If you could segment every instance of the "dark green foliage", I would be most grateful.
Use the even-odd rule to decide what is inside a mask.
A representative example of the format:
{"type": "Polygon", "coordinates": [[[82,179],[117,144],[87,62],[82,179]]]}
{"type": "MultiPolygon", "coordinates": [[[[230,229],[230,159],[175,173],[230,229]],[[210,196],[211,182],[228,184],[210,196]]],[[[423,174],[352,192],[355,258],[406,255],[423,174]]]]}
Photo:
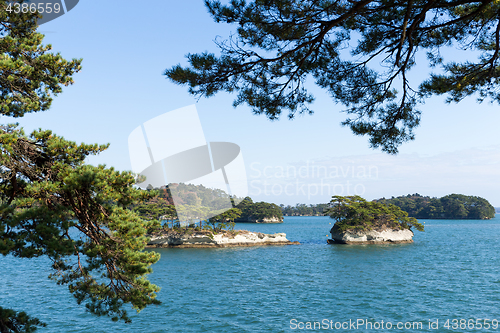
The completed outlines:
{"type": "Polygon", "coordinates": [[[160,195],[163,198],[173,203],[173,198],[172,193],[175,193],[176,198],[176,202],[183,205],[210,207],[212,209],[222,209],[227,207],[227,203],[231,196],[226,192],[220,189],[207,188],[202,185],[197,185],[180,183],[178,184],[170,184],[164,188],[160,195]]]}
{"type": "Polygon", "coordinates": [[[24,312],[18,312],[8,309],[4,309],[0,306],[0,333],[31,333],[36,331],[38,325],[44,327],[47,325],[41,322],[35,318],[31,318],[24,312]]]}
{"type": "Polygon", "coordinates": [[[135,212],[144,219],[152,221],[152,225],[148,228],[147,232],[149,234],[162,228],[162,224],[161,221],[173,221],[178,220],[177,213],[174,205],[169,205],[166,201],[162,200],[158,200],[158,196],[140,204],[133,207],[133,211],[135,212]]]}
{"type": "Polygon", "coordinates": [[[324,213],[336,221],[331,231],[341,232],[349,229],[360,230],[368,230],[384,228],[389,228],[398,230],[415,228],[420,231],[424,231],[424,227],[414,217],[408,217],[408,214],[395,205],[376,202],[377,201],[368,201],[358,196],[333,196],[330,202],[330,206],[324,213]]]}
{"type": "Polygon", "coordinates": [[[253,200],[249,197],[248,196],[246,197],[235,206],[239,209],[240,209],[244,217],[249,216],[250,216],[251,212],[251,208],[252,208],[254,204],[253,200]]]}
{"type": "Polygon", "coordinates": [[[79,303],[86,302],[88,310],[98,315],[106,314],[118,319],[129,320],[121,305],[128,302],[138,311],[150,304],[156,304],[155,293],[160,289],[143,278],[152,271],[150,265],[159,259],[158,253],[142,251],[147,241],[145,234],[150,224],[126,208],[135,202],[149,198],[149,193],[131,187],[136,181],[131,173],[116,171],[112,168],[87,165],[83,163],[86,156],[99,153],[108,146],[76,144],[55,135],[50,131],[36,131],[26,137],[21,129],[11,126],[0,128],[0,162],[3,167],[0,176],[0,252],[5,255],[10,254],[21,257],[30,257],[46,255],[53,261],[53,268],[57,271],[51,276],[61,284],[67,284],[79,303]],[[81,237],[76,238],[69,235],[72,229],[79,230],[81,237]]]}
{"type": "Polygon", "coordinates": [[[221,54],[203,53],[187,55],[190,67],[178,65],[166,70],[165,75],[176,83],[187,85],[191,94],[209,97],[220,91],[237,92],[234,106],[244,103],[248,104],[256,114],[264,114],[275,120],[286,110],[291,119],[297,114],[314,112],[308,107],[314,98],[305,87],[306,80],[313,79],[317,85],[327,90],[335,101],[344,105],[349,116],[343,123],[357,135],[369,135],[371,146],[393,154],[403,142],[414,139],[414,128],[419,125],[421,115],[416,105],[432,94],[450,94],[449,101],[458,101],[467,96],[477,93],[480,101],[489,98],[500,102],[498,79],[500,72],[498,65],[500,27],[498,15],[500,4],[494,1],[414,1],[384,0],[375,1],[291,0],[276,0],[230,1],[227,6],[216,0],[204,0],[209,12],[216,22],[237,25],[237,33],[226,41],[217,41],[221,54]],[[410,84],[408,73],[415,63],[417,53],[426,53],[431,65],[443,67],[443,74],[433,74],[417,88],[410,84]],[[470,50],[469,59],[461,63],[445,63],[439,50],[449,46],[470,50]]]}
{"type": "Polygon", "coordinates": [[[486,199],[475,196],[469,196],[458,194],[452,194],[439,198],[433,198],[426,196],[422,196],[418,194],[414,194],[388,199],[379,199],[378,201],[384,203],[390,203],[399,207],[413,217],[420,219],[487,219],[495,217],[495,209],[486,199]]]}
{"type": "Polygon", "coordinates": [[[0,53],[0,114],[8,116],[21,117],[26,113],[49,110],[52,100],[51,94],[56,95],[62,91],[61,85],[68,85],[73,83],[71,75],[80,70],[81,60],[68,61],[62,58],[60,54],[49,53],[51,46],[41,44],[44,36],[35,30],[37,17],[30,13],[20,13],[11,15],[6,11],[7,1],[1,0],[0,5],[0,53]]]}
{"type": "Polygon", "coordinates": [[[320,216],[324,215],[324,210],[328,208],[328,204],[318,204],[314,205],[312,204],[308,205],[304,204],[297,204],[294,206],[284,206],[283,203],[280,207],[284,216],[320,216]]]}
{"type": "MultiPolygon", "coordinates": [[[[173,220],[178,219],[173,204],[173,198],[170,188],[175,188],[176,198],[176,202],[180,203],[178,209],[188,209],[199,212],[198,216],[202,216],[204,207],[212,212],[227,209],[227,199],[233,200],[226,192],[219,189],[215,189],[207,188],[202,185],[198,185],[179,183],[181,184],[173,184],[154,190],[159,191],[159,196],[153,198],[142,204],[134,206],[134,211],[138,212],[141,216],[147,219],[158,219],[159,216],[164,215],[173,220]]],[[[283,219],[283,214],[281,208],[275,204],[263,202],[254,203],[250,197],[246,197],[237,205],[232,205],[237,210],[231,209],[226,211],[210,219],[208,223],[212,225],[227,219],[229,215],[239,211],[239,216],[232,218],[228,220],[240,222],[250,219],[261,220],[265,218],[274,218],[283,219]]]]}
{"type": "MultiPolygon", "coordinates": [[[[197,185],[181,183],[175,183],[154,190],[160,194],[142,203],[133,206],[133,210],[142,217],[148,220],[156,220],[148,231],[150,233],[157,231],[166,226],[161,226],[161,221],[167,220],[176,221],[175,225],[180,222],[177,213],[177,209],[181,211],[188,210],[194,214],[191,215],[201,217],[208,212],[212,213],[222,211],[221,213],[205,220],[205,228],[210,228],[212,231],[219,232],[227,228],[232,230],[234,227],[234,220],[241,216],[241,212],[238,208],[233,208],[226,210],[228,200],[232,199],[224,190],[207,188],[202,185],[197,185]],[[172,192],[176,195],[175,199],[178,205],[177,207],[173,205],[174,199],[172,192]]],[[[191,232],[190,228],[186,228],[185,232],[191,232]]],[[[198,224],[193,222],[192,227],[198,224]]]]}
{"type": "MultiPolygon", "coordinates": [[[[225,229],[233,230],[234,226],[234,221],[241,216],[242,212],[237,208],[225,209],[227,202],[231,198],[224,190],[207,188],[202,185],[197,185],[181,183],[165,186],[154,190],[160,194],[152,198],[143,203],[133,206],[133,210],[142,217],[149,220],[156,220],[153,225],[148,231],[149,233],[160,230],[162,227],[160,220],[170,220],[179,222],[178,219],[176,208],[173,204],[174,200],[171,189],[175,189],[176,198],[176,202],[179,203],[178,209],[189,209],[196,213],[195,215],[202,216],[204,209],[215,212],[219,209],[221,213],[206,220],[204,228],[212,230],[214,232],[220,232],[225,229]]],[[[183,232],[188,233],[192,232],[192,229],[186,228],[183,232]]],[[[198,224],[192,223],[193,228],[198,224]]]]}
{"type": "Polygon", "coordinates": [[[156,203],[152,202],[146,202],[148,203],[143,203],[135,207],[134,210],[141,216],[148,220],[157,220],[163,217],[168,217],[168,219],[175,219],[176,217],[175,207],[172,205],[168,205],[163,202],[156,203]]]}
{"type": "Polygon", "coordinates": [[[283,215],[280,207],[275,204],[271,203],[261,202],[254,203],[250,197],[246,197],[235,207],[241,210],[241,216],[240,221],[244,221],[248,219],[254,219],[261,220],[265,218],[277,218],[281,220],[283,219],[283,215]]]}
{"type": "Polygon", "coordinates": [[[235,225],[234,221],[241,216],[242,212],[237,208],[232,208],[220,214],[209,219],[209,224],[214,232],[219,232],[227,228],[230,230],[233,230],[235,225]]]}
{"type": "MultiPolygon", "coordinates": [[[[68,285],[70,292],[94,314],[111,316],[113,320],[131,321],[122,305],[129,304],[138,312],[150,304],[159,304],[155,297],[159,289],[145,278],[153,270],[149,267],[159,259],[158,253],[143,251],[147,241],[146,231],[152,224],[128,209],[132,204],[149,198],[155,193],[134,189],[135,176],[128,172],[120,172],[102,165],[98,166],[84,165],[85,157],[103,152],[109,145],[77,144],[54,134],[48,130],[37,130],[27,135],[17,125],[0,125],[0,254],[27,258],[46,256],[51,260],[54,273],[50,276],[60,284],[68,285]]],[[[50,46],[41,45],[43,35],[36,33],[36,14],[9,14],[5,11],[6,1],[0,0],[0,48],[2,52],[0,60],[0,115],[20,117],[26,113],[48,110],[53,96],[62,91],[62,85],[72,84],[72,75],[80,69],[80,60],[66,61],[60,55],[49,53],[50,46]]],[[[0,309],[0,325],[2,332],[32,332],[42,323],[9,309],[0,309]]]]}
{"type": "Polygon", "coordinates": [[[228,208],[228,205],[231,201],[231,196],[224,191],[219,189],[206,188],[206,186],[181,183],[173,183],[154,190],[158,195],[141,204],[132,206],[133,210],[140,214],[144,218],[158,220],[158,219],[175,221],[179,222],[178,211],[180,216],[183,212],[185,216],[192,216],[192,220],[200,219],[205,220],[204,216],[210,216],[218,212],[228,208]],[[174,206],[174,199],[177,206],[174,206]]]}

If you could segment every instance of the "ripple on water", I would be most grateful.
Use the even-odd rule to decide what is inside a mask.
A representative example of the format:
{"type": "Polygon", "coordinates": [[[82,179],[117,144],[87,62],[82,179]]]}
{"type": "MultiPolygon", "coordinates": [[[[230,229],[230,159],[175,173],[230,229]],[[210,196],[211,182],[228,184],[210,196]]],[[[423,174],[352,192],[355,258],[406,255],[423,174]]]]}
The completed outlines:
{"type": "Polygon", "coordinates": [[[38,332],[274,332],[292,332],[289,320],[310,321],[332,320],[341,322],[358,319],[398,322],[454,318],[498,318],[498,307],[500,303],[500,273],[497,262],[500,255],[500,219],[487,221],[428,221],[425,234],[416,232],[414,244],[347,246],[325,244],[325,235],[331,226],[327,217],[285,218],[285,223],[277,225],[249,225],[244,228],[270,233],[285,232],[289,239],[301,241],[302,245],[295,246],[213,249],[159,249],[161,257],[149,279],[163,288],[157,297],[163,301],[162,305],[149,307],[139,314],[131,312],[133,324],[112,323],[109,319],[90,316],[75,301],[64,286],[59,286],[47,279],[49,263],[45,259],[22,260],[10,257],[0,257],[1,305],[26,311],[48,323],[48,327],[38,332]]]}

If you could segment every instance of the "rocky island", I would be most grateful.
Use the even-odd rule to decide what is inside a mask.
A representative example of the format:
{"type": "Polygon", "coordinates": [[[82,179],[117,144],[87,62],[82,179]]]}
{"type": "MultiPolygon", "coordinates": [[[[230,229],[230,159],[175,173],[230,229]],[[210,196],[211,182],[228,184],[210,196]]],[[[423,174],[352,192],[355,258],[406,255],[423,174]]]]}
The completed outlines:
{"type": "MultiPolygon", "coordinates": [[[[236,223],[283,223],[283,215],[280,207],[274,203],[260,202],[254,202],[250,197],[240,198],[233,198],[228,194],[221,190],[212,189],[197,185],[180,183],[178,184],[171,184],[157,188],[150,186],[149,191],[153,190],[157,192],[156,196],[144,202],[135,205],[132,209],[144,218],[149,219],[161,219],[170,223],[179,220],[178,209],[183,217],[193,220],[199,220],[206,212],[227,211],[228,203],[233,207],[225,217],[236,223]]],[[[208,214],[208,216],[214,216],[214,214],[208,214]]]]}
{"type": "Polygon", "coordinates": [[[279,206],[273,203],[261,202],[254,202],[250,197],[246,197],[235,207],[241,211],[241,215],[233,221],[237,223],[283,223],[283,215],[281,210],[279,206]]]}
{"type": "Polygon", "coordinates": [[[420,231],[424,231],[424,227],[414,218],[408,216],[408,214],[395,205],[379,203],[374,201],[369,202],[358,196],[350,196],[346,197],[338,196],[334,196],[331,202],[329,208],[325,210],[325,214],[337,220],[330,231],[332,238],[327,241],[331,244],[384,244],[413,243],[413,233],[411,229],[413,227],[420,231]]]}
{"type": "Polygon", "coordinates": [[[387,229],[365,231],[361,230],[354,230],[338,231],[333,228],[330,230],[332,239],[328,241],[329,243],[350,244],[372,244],[403,243],[413,243],[413,232],[408,229],[401,230],[386,228],[387,229]]]}
{"type": "Polygon", "coordinates": [[[222,247],[247,246],[276,245],[295,245],[300,243],[287,240],[285,233],[265,234],[263,233],[240,230],[213,232],[209,230],[193,230],[189,229],[185,231],[163,230],[150,235],[150,240],[146,247],[175,248],[199,248],[222,247]]]}
{"type": "Polygon", "coordinates": [[[147,247],[166,248],[196,248],[221,247],[272,245],[287,245],[300,243],[288,241],[285,233],[267,234],[242,230],[234,230],[235,222],[260,223],[283,223],[283,217],[279,206],[271,203],[261,202],[255,202],[249,197],[243,198],[235,205],[236,200],[221,190],[216,190],[197,185],[178,183],[151,190],[157,191],[157,195],[148,201],[135,205],[132,209],[145,220],[149,222],[147,247]],[[227,208],[228,201],[232,204],[233,208],[227,208]]]}

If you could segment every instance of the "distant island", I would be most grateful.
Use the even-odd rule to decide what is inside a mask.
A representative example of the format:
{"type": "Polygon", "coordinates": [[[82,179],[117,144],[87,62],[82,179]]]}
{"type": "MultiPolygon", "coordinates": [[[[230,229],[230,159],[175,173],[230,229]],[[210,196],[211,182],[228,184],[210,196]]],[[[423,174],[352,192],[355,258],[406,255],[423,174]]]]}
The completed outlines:
{"type": "Polygon", "coordinates": [[[280,207],[281,211],[284,216],[324,216],[324,210],[328,208],[328,204],[309,204],[309,205],[297,203],[295,206],[281,204],[280,207]]]}
{"type": "Polygon", "coordinates": [[[282,211],[279,206],[273,203],[262,202],[258,202],[254,203],[250,197],[246,197],[238,204],[235,207],[241,211],[241,216],[235,219],[235,222],[246,223],[283,223],[283,216],[282,211]]]}
{"type": "MultiPolygon", "coordinates": [[[[417,193],[404,196],[394,197],[389,199],[383,198],[373,201],[389,204],[393,204],[405,211],[412,217],[419,219],[489,219],[494,217],[496,213],[500,213],[500,207],[495,208],[484,198],[459,194],[452,194],[439,198],[421,195],[417,193]]],[[[325,211],[330,206],[327,204],[297,204],[294,206],[281,204],[280,207],[284,216],[321,216],[325,215],[325,211]]]]}
{"type": "Polygon", "coordinates": [[[417,193],[411,195],[396,197],[389,199],[382,198],[375,201],[387,204],[393,204],[399,207],[403,210],[407,212],[410,217],[414,217],[418,219],[492,219],[495,215],[495,209],[486,199],[476,196],[470,196],[459,194],[452,194],[439,198],[424,196],[417,193]]]}

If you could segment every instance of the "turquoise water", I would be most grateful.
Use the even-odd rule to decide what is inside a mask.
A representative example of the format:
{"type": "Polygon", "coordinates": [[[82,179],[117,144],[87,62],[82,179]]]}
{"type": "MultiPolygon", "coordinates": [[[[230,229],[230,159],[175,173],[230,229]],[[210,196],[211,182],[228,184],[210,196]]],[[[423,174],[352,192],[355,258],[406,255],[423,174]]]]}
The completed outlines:
{"type": "Polygon", "coordinates": [[[49,272],[46,259],[23,260],[10,257],[0,257],[0,305],[25,311],[47,323],[48,327],[38,332],[283,332],[308,331],[308,323],[318,322],[315,331],[394,332],[460,332],[483,331],[500,332],[500,324],[495,330],[490,324],[490,330],[480,329],[475,320],[484,318],[500,320],[500,214],[495,219],[482,221],[420,220],[425,222],[426,233],[415,232],[414,244],[388,245],[326,245],[331,220],[326,217],[285,217],[284,224],[237,224],[237,228],[268,233],[285,232],[290,240],[300,241],[302,245],[211,249],[160,249],[161,260],[153,266],[154,272],[149,278],[162,288],[158,297],[163,303],[133,315],[133,324],[112,323],[108,318],[97,318],[86,313],[83,306],[78,306],[64,286],[58,286],[47,278],[49,272]],[[474,320],[474,329],[465,327],[453,319],[474,320]],[[437,329],[429,330],[429,320],[435,324],[437,319],[437,329]],[[346,326],[350,320],[361,326],[346,326]],[[449,330],[443,326],[449,320],[449,330]],[[392,329],[386,327],[390,321],[392,329]]]}

